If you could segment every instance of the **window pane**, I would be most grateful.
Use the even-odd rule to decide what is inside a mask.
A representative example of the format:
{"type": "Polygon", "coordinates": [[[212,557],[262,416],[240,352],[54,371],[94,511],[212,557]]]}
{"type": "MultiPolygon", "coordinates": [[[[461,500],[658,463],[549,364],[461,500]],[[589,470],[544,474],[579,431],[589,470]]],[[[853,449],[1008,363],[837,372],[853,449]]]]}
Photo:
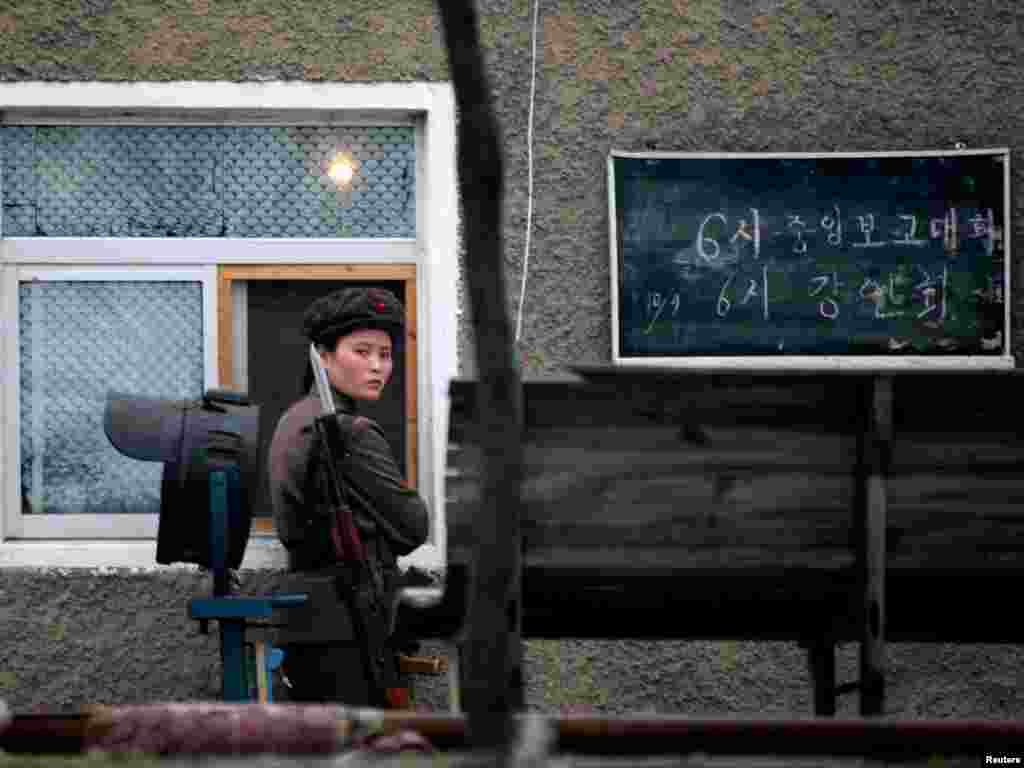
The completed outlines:
{"type": "Polygon", "coordinates": [[[88,281],[30,281],[19,285],[20,403],[20,440],[23,511],[27,513],[158,513],[162,463],[133,460],[116,452],[103,431],[103,415],[108,391],[168,399],[199,398],[203,393],[202,285],[198,282],[88,281]]]}
{"type": "Polygon", "coordinates": [[[193,127],[87,126],[34,127],[0,126],[0,193],[2,197],[2,232],[5,237],[211,237],[262,238],[413,237],[415,224],[415,130],[409,126],[381,127],[308,126],[288,127],[193,127]]]}

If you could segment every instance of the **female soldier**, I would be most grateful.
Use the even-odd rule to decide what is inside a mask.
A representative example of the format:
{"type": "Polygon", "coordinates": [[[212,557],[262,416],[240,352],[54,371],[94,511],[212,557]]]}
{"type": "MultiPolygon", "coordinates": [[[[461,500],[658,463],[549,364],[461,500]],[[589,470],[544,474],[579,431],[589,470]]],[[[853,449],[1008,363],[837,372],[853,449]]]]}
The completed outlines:
{"type": "MultiPolygon", "coordinates": [[[[420,495],[404,486],[392,453],[378,425],[370,420],[366,428],[351,430],[358,400],[377,400],[392,373],[394,354],[402,338],[403,320],[402,306],[394,295],[382,289],[344,288],[312,302],[303,319],[303,333],[320,351],[344,432],[351,432],[344,458],[336,455],[337,471],[347,487],[347,497],[370,563],[392,585],[397,571],[396,556],[407,554],[426,541],[428,512],[420,495]]],[[[287,696],[294,701],[339,702],[354,706],[372,706],[372,696],[347,607],[334,590],[335,572],[327,522],[315,513],[325,502],[316,464],[321,455],[316,445],[314,420],[321,415],[321,404],[308,367],[304,387],[308,393],[283,414],[272,437],[268,458],[270,495],[277,534],[290,553],[286,591],[307,594],[306,605],[288,610],[286,624],[277,632],[276,643],[284,650],[283,673],[291,688],[287,696]]]]}

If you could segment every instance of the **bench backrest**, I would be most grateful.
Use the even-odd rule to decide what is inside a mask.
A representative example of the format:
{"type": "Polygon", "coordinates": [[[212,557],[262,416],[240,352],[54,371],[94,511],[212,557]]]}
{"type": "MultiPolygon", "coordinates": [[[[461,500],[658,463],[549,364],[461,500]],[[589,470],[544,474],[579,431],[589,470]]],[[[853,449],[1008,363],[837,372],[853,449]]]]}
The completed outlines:
{"type": "MultiPolygon", "coordinates": [[[[855,636],[859,625],[855,533],[868,475],[885,489],[888,636],[895,639],[1010,640],[1004,627],[996,627],[967,600],[950,603],[943,593],[954,587],[988,591],[1020,578],[1024,564],[1024,432],[1018,402],[1024,394],[1024,379],[1015,372],[835,372],[625,371],[599,367],[583,369],[584,379],[525,381],[523,390],[526,481],[523,494],[524,598],[523,633],[528,636],[652,636],[786,638],[820,633],[824,624],[838,637],[855,636]]],[[[471,563],[480,466],[475,429],[476,383],[457,379],[451,385],[446,501],[449,587],[455,587],[471,563]]]]}

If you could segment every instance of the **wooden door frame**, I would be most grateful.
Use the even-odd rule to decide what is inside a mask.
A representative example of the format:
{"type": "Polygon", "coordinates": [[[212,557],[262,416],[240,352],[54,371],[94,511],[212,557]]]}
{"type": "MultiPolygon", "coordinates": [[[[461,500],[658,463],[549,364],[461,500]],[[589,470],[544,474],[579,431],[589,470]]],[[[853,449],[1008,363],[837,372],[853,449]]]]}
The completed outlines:
{"type": "MultiPolygon", "coordinates": [[[[234,264],[217,266],[217,355],[219,387],[231,388],[233,364],[232,282],[236,280],[312,280],[350,282],[390,281],[403,283],[405,318],[404,340],[405,408],[406,484],[412,488],[416,488],[418,443],[417,377],[416,264],[234,264]]],[[[273,534],[273,522],[262,518],[253,521],[253,534],[273,534]]]]}

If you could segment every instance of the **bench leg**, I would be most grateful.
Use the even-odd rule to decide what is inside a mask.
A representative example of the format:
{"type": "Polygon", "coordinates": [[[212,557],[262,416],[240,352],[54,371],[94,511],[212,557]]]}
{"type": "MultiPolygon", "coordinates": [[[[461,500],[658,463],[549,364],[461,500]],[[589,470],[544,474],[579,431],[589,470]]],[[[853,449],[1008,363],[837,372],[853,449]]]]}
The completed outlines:
{"type": "Polygon", "coordinates": [[[858,567],[863,579],[863,623],[860,653],[861,716],[876,716],[884,714],[885,624],[885,594],[887,503],[887,475],[889,469],[893,431],[893,386],[891,377],[875,376],[867,390],[864,405],[864,428],[858,439],[857,505],[856,518],[858,567]]]}
{"type": "Polygon", "coordinates": [[[826,637],[816,637],[807,644],[808,663],[814,688],[814,715],[833,717],[836,713],[836,675],[835,646],[831,639],[826,637]]]}

